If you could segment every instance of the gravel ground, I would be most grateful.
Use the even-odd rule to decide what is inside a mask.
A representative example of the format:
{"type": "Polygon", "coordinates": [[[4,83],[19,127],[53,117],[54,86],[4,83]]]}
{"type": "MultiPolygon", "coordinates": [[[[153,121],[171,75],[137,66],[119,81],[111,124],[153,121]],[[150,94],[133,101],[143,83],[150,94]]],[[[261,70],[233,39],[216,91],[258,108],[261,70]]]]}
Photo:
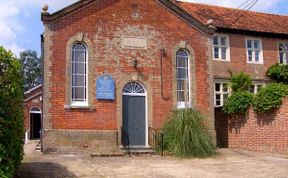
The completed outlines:
{"type": "Polygon", "coordinates": [[[221,149],[218,151],[219,155],[211,158],[203,159],[180,159],[175,157],[165,156],[151,156],[147,155],[143,156],[100,158],[92,158],[86,155],[57,155],[53,154],[49,155],[44,155],[33,150],[35,143],[31,143],[25,146],[25,157],[22,165],[17,173],[17,178],[71,178],[75,177],[84,178],[95,178],[99,177],[116,178],[151,178],[177,178],[175,177],[184,178],[207,178],[214,177],[228,178],[247,177],[256,178],[261,177],[274,178],[288,178],[288,155],[282,155],[259,153],[245,151],[241,150],[221,149]]]}

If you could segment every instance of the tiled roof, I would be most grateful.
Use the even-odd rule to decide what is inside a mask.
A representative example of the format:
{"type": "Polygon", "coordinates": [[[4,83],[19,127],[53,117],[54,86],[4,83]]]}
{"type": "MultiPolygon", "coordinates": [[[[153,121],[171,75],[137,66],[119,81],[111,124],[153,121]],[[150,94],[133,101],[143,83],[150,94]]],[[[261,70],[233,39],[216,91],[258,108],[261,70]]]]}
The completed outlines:
{"type": "Polygon", "coordinates": [[[288,34],[288,16],[279,15],[273,14],[262,13],[251,11],[246,11],[237,9],[221,7],[217,6],[207,5],[195,3],[179,2],[175,2],[175,4],[184,10],[197,20],[204,24],[206,24],[209,19],[211,19],[214,21],[213,24],[215,27],[242,30],[252,31],[259,32],[281,34],[288,34]],[[234,21],[239,18],[239,19],[235,24],[234,21]],[[244,13],[244,14],[240,19],[239,17],[244,13]]]}

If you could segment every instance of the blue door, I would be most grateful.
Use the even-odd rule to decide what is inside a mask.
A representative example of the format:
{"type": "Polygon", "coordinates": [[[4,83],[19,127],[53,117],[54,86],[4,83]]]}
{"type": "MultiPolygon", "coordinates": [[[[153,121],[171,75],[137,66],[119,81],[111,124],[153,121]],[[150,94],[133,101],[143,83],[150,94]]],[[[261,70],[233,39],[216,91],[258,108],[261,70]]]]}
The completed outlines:
{"type": "Polygon", "coordinates": [[[123,125],[122,134],[122,142],[123,146],[145,146],[146,144],[146,102],[145,91],[142,85],[141,85],[137,83],[133,82],[126,85],[123,91],[123,120],[122,127],[123,125]]]}

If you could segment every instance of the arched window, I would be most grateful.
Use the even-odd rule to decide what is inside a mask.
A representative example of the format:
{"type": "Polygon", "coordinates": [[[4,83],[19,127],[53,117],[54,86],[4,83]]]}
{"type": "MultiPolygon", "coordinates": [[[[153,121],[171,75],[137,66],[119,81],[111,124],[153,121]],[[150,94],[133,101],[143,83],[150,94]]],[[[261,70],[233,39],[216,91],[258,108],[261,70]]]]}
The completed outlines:
{"type": "Polygon", "coordinates": [[[71,77],[72,91],[72,96],[71,101],[72,99],[72,105],[88,105],[87,92],[88,94],[87,85],[88,85],[87,78],[87,50],[85,45],[81,43],[77,43],[73,45],[72,50],[72,63],[71,61],[72,67],[71,77]]]}
{"type": "Polygon", "coordinates": [[[180,50],[178,50],[176,54],[176,68],[177,92],[177,108],[187,108],[191,107],[190,100],[191,96],[190,87],[190,76],[189,59],[189,55],[187,51],[182,49],[180,50]]]}

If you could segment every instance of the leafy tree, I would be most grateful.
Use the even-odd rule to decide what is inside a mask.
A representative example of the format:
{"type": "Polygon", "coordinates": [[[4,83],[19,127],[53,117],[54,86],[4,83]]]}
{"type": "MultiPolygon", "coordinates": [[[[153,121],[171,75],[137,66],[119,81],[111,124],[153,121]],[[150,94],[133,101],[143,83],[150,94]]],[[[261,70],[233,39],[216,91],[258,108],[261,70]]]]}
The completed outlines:
{"type": "Polygon", "coordinates": [[[35,51],[27,50],[20,53],[20,58],[22,65],[22,70],[24,81],[24,89],[26,90],[34,87],[42,83],[42,77],[41,62],[40,58],[37,57],[37,53],[35,51]]]}
{"type": "Polygon", "coordinates": [[[2,47],[0,47],[0,177],[7,178],[13,177],[15,171],[20,164],[23,156],[23,137],[24,133],[23,128],[23,114],[22,110],[23,102],[23,80],[21,70],[21,62],[17,59],[16,59],[11,51],[7,51],[2,47]]]}

